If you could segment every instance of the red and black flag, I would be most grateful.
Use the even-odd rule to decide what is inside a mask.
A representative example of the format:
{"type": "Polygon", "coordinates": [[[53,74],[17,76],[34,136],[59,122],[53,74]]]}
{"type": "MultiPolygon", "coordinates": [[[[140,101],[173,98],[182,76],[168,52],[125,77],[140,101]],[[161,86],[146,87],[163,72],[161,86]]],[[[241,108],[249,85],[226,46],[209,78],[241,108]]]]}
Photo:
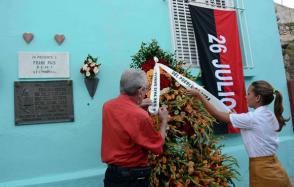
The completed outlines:
{"type": "MultiPolygon", "coordinates": [[[[245,86],[244,81],[242,59],[236,13],[236,10],[226,10],[212,9],[189,5],[193,25],[197,43],[200,66],[202,73],[202,81],[206,90],[215,96],[231,109],[233,109],[238,113],[247,112],[247,105],[245,97],[245,86]]],[[[233,128],[231,124],[218,124],[214,126],[214,131],[216,134],[227,133],[239,133],[238,129],[233,128]]]]}

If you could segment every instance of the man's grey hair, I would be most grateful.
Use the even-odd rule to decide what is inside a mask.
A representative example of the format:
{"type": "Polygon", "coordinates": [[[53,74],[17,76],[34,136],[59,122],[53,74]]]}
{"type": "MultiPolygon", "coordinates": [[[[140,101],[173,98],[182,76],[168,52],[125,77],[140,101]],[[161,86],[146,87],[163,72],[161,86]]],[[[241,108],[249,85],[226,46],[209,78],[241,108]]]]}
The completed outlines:
{"type": "Polygon", "coordinates": [[[140,87],[145,87],[147,84],[147,79],[146,74],[144,71],[137,69],[133,69],[131,68],[124,71],[121,76],[120,85],[120,92],[132,96],[136,95],[138,89],[142,88],[140,87]]]}

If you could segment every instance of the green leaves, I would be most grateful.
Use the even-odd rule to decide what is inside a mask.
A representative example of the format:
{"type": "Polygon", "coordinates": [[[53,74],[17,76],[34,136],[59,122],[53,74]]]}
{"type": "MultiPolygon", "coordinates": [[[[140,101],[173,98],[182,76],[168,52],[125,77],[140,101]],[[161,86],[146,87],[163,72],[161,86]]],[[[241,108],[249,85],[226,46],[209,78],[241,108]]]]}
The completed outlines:
{"type": "Polygon", "coordinates": [[[176,63],[177,63],[175,59],[173,54],[163,51],[158,44],[158,43],[154,38],[150,43],[146,43],[142,42],[142,43],[139,50],[136,54],[132,56],[132,61],[133,61],[130,66],[132,68],[140,69],[142,64],[148,59],[152,58],[156,56],[159,59],[164,59],[170,66],[171,67],[175,67],[176,63]]]}

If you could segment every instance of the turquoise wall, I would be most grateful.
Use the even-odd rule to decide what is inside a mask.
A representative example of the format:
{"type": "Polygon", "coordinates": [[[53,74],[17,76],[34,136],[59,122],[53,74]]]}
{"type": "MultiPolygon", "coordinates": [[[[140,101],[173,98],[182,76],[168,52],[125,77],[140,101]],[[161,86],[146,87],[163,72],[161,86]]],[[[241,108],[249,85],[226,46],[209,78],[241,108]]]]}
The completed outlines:
{"type": "MultiPolygon", "coordinates": [[[[148,42],[153,38],[157,39],[163,49],[172,51],[168,4],[168,0],[145,0],[141,1],[133,0],[123,1],[95,0],[75,1],[65,0],[61,1],[55,0],[48,1],[28,0],[24,1],[10,0],[0,0],[0,7],[0,71],[0,187],[27,186],[63,186],[102,186],[105,167],[100,160],[101,112],[101,106],[107,100],[116,96],[119,91],[119,80],[121,72],[128,67],[131,61],[131,55],[137,52],[142,41],[148,42]],[[13,82],[18,80],[18,51],[59,51],[70,52],[70,78],[73,82],[75,123],[60,123],[18,126],[14,126],[14,99],[13,82]],[[87,54],[98,56],[102,66],[98,76],[100,80],[95,97],[92,100],[88,94],[79,71],[87,54]],[[32,32],[35,36],[31,44],[26,44],[21,37],[24,32],[32,32]],[[64,34],[66,38],[63,44],[59,46],[53,39],[54,35],[60,33],[64,34]]],[[[247,0],[245,6],[252,47],[255,66],[251,77],[246,77],[247,83],[253,80],[265,79],[271,82],[275,87],[284,93],[286,116],[290,116],[286,83],[277,28],[275,21],[273,2],[266,0],[247,0]]],[[[226,145],[223,151],[235,156],[240,164],[241,181],[237,182],[238,187],[247,186],[248,174],[248,164],[247,157],[239,135],[226,135],[222,142],[226,145]]],[[[294,152],[293,135],[290,122],[281,134],[281,144],[278,155],[286,168],[290,175],[294,175],[294,159],[286,156],[294,152]]]]}
{"type": "Polygon", "coordinates": [[[119,88],[119,80],[122,70],[128,67],[131,61],[131,57],[138,49],[142,41],[149,41],[153,38],[157,38],[164,48],[170,50],[171,46],[167,1],[149,0],[142,1],[132,0],[127,1],[91,0],[82,1],[60,0],[41,1],[35,0],[20,1],[14,0],[0,0],[0,47],[2,51],[0,55],[0,125],[0,186],[32,185],[42,183],[50,185],[51,181],[62,186],[79,186],[101,186],[105,167],[100,160],[101,112],[102,103],[118,94],[119,88]],[[36,125],[14,126],[14,101],[13,82],[18,80],[18,51],[66,51],[70,53],[70,79],[73,80],[75,123],[59,123],[36,125]],[[98,57],[102,64],[102,68],[98,76],[100,80],[96,94],[93,100],[89,96],[79,69],[88,53],[98,57]],[[25,32],[33,32],[35,37],[29,45],[24,42],[21,35],[25,32]],[[66,38],[61,47],[52,39],[56,33],[63,33],[66,38]]]}

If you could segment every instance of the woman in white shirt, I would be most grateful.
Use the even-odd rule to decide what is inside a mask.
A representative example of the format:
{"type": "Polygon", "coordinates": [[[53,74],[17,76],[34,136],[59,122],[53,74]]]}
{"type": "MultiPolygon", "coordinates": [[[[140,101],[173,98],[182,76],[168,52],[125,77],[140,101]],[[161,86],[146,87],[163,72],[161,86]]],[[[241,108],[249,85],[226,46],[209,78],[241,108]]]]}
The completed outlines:
{"type": "Polygon", "coordinates": [[[271,186],[276,187],[291,187],[289,178],[286,172],[275,155],[278,147],[278,133],[286,123],[287,120],[282,116],[283,110],[281,93],[273,88],[267,81],[255,81],[249,86],[247,95],[246,96],[247,103],[249,107],[255,109],[254,111],[240,114],[220,112],[211,104],[195,89],[188,90],[186,94],[198,97],[203,103],[208,112],[218,120],[232,124],[236,128],[240,128],[242,138],[247,152],[249,156],[249,173],[250,187],[267,187],[271,186]],[[269,110],[268,106],[274,99],[274,113],[269,110]]]}

